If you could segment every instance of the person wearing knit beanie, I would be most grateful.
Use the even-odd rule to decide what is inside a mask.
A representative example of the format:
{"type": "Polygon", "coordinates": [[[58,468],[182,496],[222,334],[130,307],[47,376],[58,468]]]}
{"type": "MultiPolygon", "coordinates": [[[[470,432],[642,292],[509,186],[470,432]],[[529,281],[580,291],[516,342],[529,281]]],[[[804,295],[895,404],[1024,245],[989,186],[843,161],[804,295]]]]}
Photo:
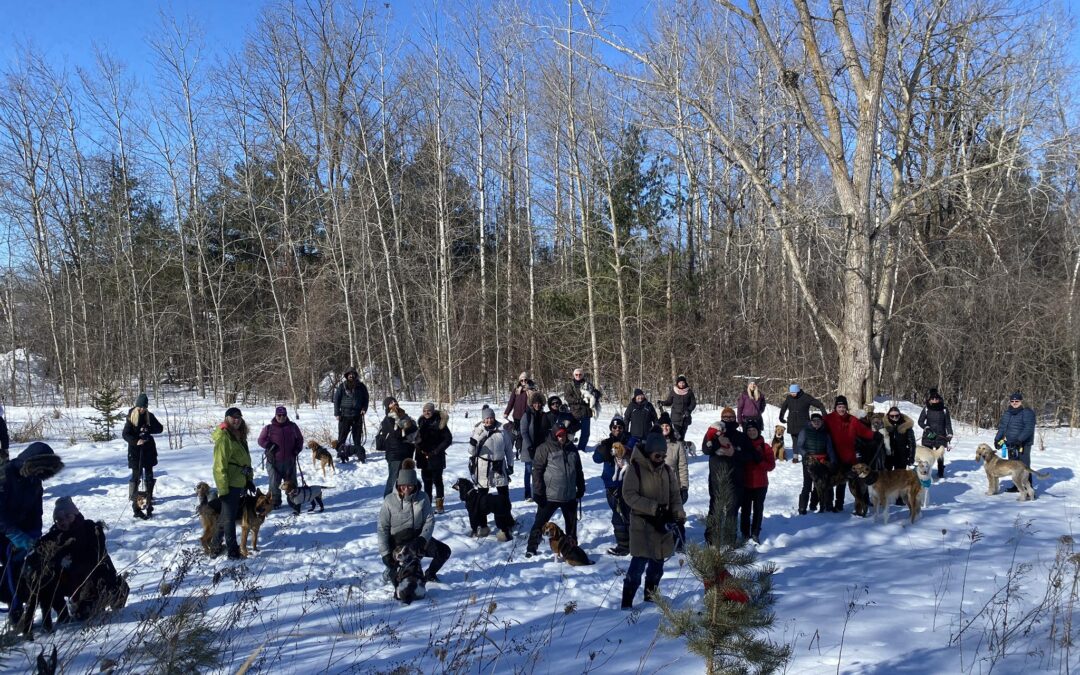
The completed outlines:
{"type": "Polygon", "coordinates": [[[60,521],[63,519],[81,514],[79,510],[74,503],[71,497],[65,496],[57,499],[54,507],[53,516],[53,521],[60,521]]]}

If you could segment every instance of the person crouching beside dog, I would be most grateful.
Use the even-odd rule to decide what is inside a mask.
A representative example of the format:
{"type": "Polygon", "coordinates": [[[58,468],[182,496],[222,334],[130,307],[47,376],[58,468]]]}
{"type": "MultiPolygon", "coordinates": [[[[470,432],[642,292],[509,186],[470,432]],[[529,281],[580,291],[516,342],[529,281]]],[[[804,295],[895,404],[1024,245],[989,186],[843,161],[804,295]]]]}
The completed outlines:
{"type": "MultiPolygon", "coordinates": [[[[844,474],[858,462],[856,450],[856,439],[860,438],[867,441],[874,441],[874,432],[857,418],[848,412],[848,402],[845,396],[841,395],[836,397],[833,410],[824,417],[825,425],[832,440],[838,465],[837,469],[839,473],[844,474]]],[[[842,482],[835,487],[835,498],[832,510],[838,513],[843,512],[845,496],[847,489],[846,485],[842,482]]]]}
{"type": "MultiPolygon", "coordinates": [[[[119,611],[126,603],[129,590],[127,583],[117,572],[107,550],[103,523],[86,520],[70,497],[61,497],[56,502],[53,514],[54,525],[39,541],[37,547],[47,558],[42,561],[43,569],[50,569],[61,581],[57,588],[59,599],[69,598],[77,620],[87,620],[107,607],[119,611]]],[[[67,606],[60,611],[60,620],[64,620],[67,614],[67,606]]]]}
{"type": "Polygon", "coordinates": [[[631,609],[644,572],[645,580],[644,601],[653,602],[658,592],[658,586],[663,574],[663,561],[673,555],[675,546],[672,527],[685,519],[679,487],[679,479],[665,460],[669,445],[659,433],[653,432],[637,445],[631,460],[631,469],[626,472],[622,488],[623,496],[630,509],[630,551],[632,558],[623,583],[621,609],[631,609]]]}
{"type": "Polygon", "coordinates": [[[535,391],[530,395],[529,404],[523,415],[519,427],[521,440],[520,457],[524,464],[523,476],[524,488],[524,498],[526,502],[532,502],[532,487],[531,475],[533,458],[536,450],[547,437],[551,430],[552,420],[544,411],[545,399],[542,393],[535,391]]]}
{"type": "Polygon", "coordinates": [[[561,510],[564,520],[565,534],[577,542],[577,512],[579,501],[585,494],[585,481],[578,448],[571,440],[570,431],[564,426],[560,425],[555,427],[547,439],[538,449],[534,458],[532,479],[534,500],[537,505],[537,511],[527,544],[526,557],[535,556],[542,537],[542,528],[551,518],[556,510],[561,510]]]}
{"type": "Polygon", "coordinates": [[[446,412],[437,410],[434,403],[428,402],[423,407],[421,416],[417,421],[416,466],[420,469],[425,493],[433,500],[435,512],[441,515],[444,511],[444,492],[443,475],[446,465],[446,451],[452,443],[452,434],[448,427],[449,416],[446,412]]]}
{"type": "Polygon", "coordinates": [[[433,537],[435,514],[427,495],[421,491],[413,459],[405,459],[397,473],[395,491],[385,497],[378,516],[377,530],[380,556],[386,568],[385,579],[394,586],[397,582],[396,575],[398,563],[393,554],[396,548],[412,543],[422,557],[431,557],[432,561],[423,577],[425,583],[438,582],[437,573],[451,556],[451,548],[433,537]]]}
{"type": "Polygon", "coordinates": [[[3,467],[3,481],[0,485],[0,531],[4,536],[0,538],[0,565],[4,566],[0,581],[0,600],[9,605],[8,620],[13,625],[17,625],[24,609],[22,603],[13,593],[22,570],[26,557],[42,534],[43,491],[42,482],[51,478],[64,468],[64,464],[47,443],[34,442],[3,467]]]}
{"type": "MultiPolygon", "coordinates": [[[[470,441],[470,458],[469,462],[470,476],[476,491],[481,495],[487,495],[491,487],[495,489],[502,504],[499,510],[508,511],[510,506],[509,481],[513,471],[514,456],[511,423],[501,426],[496,421],[494,410],[486,406],[482,412],[480,423],[475,426],[470,441]]],[[[478,527],[474,528],[473,535],[483,537],[490,534],[485,515],[478,527]]],[[[504,536],[512,536],[507,531],[504,536]]]]}
{"type": "Polygon", "coordinates": [[[298,458],[303,448],[303,436],[298,426],[288,418],[286,406],[277,406],[274,417],[269,424],[264,426],[257,442],[264,450],[264,458],[269,480],[269,490],[273,508],[278,508],[282,505],[281,482],[286,481],[295,484],[298,458]]]}
{"type": "MultiPolygon", "coordinates": [[[[951,422],[951,416],[940,394],[936,388],[931,388],[929,392],[926,404],[919,416],[918,424],[922,431],[921,444],[927,448],[934,449],[947,446],[953,438],[953,430],[951,422]]],[[[937,460],[937,478],[942,478],[944,474],[944,454],[937,460]]]]}
{"type": "MultiPolygon", "coordinates": [[[[814,412],[810,418],[809,425],[800,431],[796,444],[795,454],[802,459],[803,484],[799,497],[798,512],[801,516],[807,514],[808,501],[810,512],[818,509],[818,495],[813,489],[814,480],[809,467],[805,460],[808,456],[813,456],[821,462],[833,467],[837,464],[835,451],[832,440],[825,428],[822,414],[814,412]]],[[[827,510],[832,505],[822,504],[823,510],[827,510]]]]}
{"type": "Polygon", "coordinates": [[[608,504],[611,511],[611,520],[615,542],[615,546],[607,550],[608,554],[615,556],[629,556],[629,509],[621,493],[625,474],[631,460],[632,445],[622,417],[617,415],[609,422],[609,436],[598,443],[594,448],[593,459],[594,463],[603,464],[601,476],[604,485],[608,504]]]}
{"type": "Polygon", "coordinates": [[[397,473],[403,461],[413,456],[415,446],[407,439],[412,438],[416,428],[415,422],[402,410],[394,397],[388,396],[383,401],[385,416],[376,435],[376,449],[385,453],[388,474],[384,489],[384,496],[389,495],[394,491],[397,473]]]}
{"type": "MultiPolygon", "coordinates": [[[[239,516],[240,502],[244,491],[254,491],[253,472],[248,446],[248,428],[240,410],[234,406],[225,411],[225,419],[210,433],[213,444],[213,476],[222,508],[220,521],[223,525],[227,557],[234,560],[243,559],[236,537],[236,522],[239,516]]],[[[214,538],[219,547],[222,534],[220,530],[214,538]]]]}
{"type": "MultiPolygon", "coordinates": [[[[666,411],[660,415],[658,421],[658,427],[667,444],[666,463],[674,471],[679,483],[681,504],[685,505],[688,500],[689,476],[688,464],[689,460],[685,444],[673,425],[671,418],[666,411]]],[[[685,545],[685,523],[679,524],[679,535],[676,542],[676,552],[683,553],[685,545]]]]}
{"type": "Polygon", "coordinates": [[[137,398],[135,406],[129,410],[121,436],[128,442],[128,466],[132,472],[129,482],[128,498],[132,504],[133,516],[142,519],[147,519],[153,514],[153,494],[155,483],[153,468],[157,463],[156,445],[153,435],[163,433],[163,427],[154,415],[148,411],[148,396],[142,392],[137,398]],[[144,481],[146,495],[146,511],[140,508],[137,496],[140,477],[144,481]]]}
{"type": "MultiPolygon", "coordinates": [[[[994,439],[995,447],[1005,444],[1009,459],[1019,460],[1026,468],[1031,469],[1031,460],[1030,456],[1034,438],[1036,423],[1036,417],[1033,410],[1023,406],[1023,395],[1019,391],[1011,394],[1008,406],[1000,418],[997,432],[994,439]]],[[[1018,488],[1015,484],[1009,487],[1006,492],[1018,492],[1018,488]]],[[[1034,474],[1030,478],[1032,491],[1034,491],[1034,474]]]]}
{"type": "Polygon", "coordinates": [[[759,543],[763,518],[763,508],[768,488],[768,475],[775,467],[775,454],[762,436],[757,421],[744,419],[743,424],[745,433],[750,443],[752,455],[758,457],[757,461],[746,462],[744,466],[744,485],[743,500],[740,510],[740,531],[744,539],[751,538],[754,542],[759,543]]]}

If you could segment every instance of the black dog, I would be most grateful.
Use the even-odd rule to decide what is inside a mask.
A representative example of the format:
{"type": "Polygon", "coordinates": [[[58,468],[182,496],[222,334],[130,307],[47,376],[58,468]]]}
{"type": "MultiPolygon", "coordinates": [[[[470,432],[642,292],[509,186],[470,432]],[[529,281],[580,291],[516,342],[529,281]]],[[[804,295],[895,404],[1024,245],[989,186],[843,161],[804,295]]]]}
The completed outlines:
{"type": "Polygon", "coordinates": [[[817,499],[819,513],[833,511],[833,492],[835,487],[844,484],[845,476],[840,471],[836,470],[827,463],[819,460],[813,455],[807,455],[804,460],[806,462],[807,470],[813,481],[813,492],[817,499]]]}
{"type": "Polygon", "coordinates": [[[339,463],[347,463],[353,456],[361,463],[366,463],[366,448],[362,445],[356,445],[349,443],[339,445],[337,440],[331,441],[331,446],[336,452],[339,463]]]}
{"type": "Polygon", "coordinates": [[[512,529],[515,523],[512,515],[509,501],[497,493],[490,494],[487,489],[476,489],[470,480],[463,478],[458,478],[452,486],[458,493],[461,500],[465,503],[469,517],[472,533],[477,536],[485,536],[488,532],[488,515],[493,513],[496,526],[501,530],[497,538],[501,541],[509,541],[512,537],[512,529]]]}

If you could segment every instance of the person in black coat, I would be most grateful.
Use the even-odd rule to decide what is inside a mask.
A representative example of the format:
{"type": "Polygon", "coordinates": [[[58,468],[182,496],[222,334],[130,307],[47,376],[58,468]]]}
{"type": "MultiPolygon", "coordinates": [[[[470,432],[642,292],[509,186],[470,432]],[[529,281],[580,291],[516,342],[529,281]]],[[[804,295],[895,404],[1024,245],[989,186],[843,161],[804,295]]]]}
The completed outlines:
{"type": "Polygon", "coordinates": [[[633,396],[624,413],[623,418],[627,426],[627,431],[629,435],[635,442],[644,439],[647,434],[651,432],[658,418],[654,406],[647,399],[642,389],[638,388],[633,391],[633,396]]]}
{"type": "MultiPolygon", "coordinates": [[[[1021,461],[1026,467],[1031,468],[1031,456],[1036,426],[1036,415],[1032,409],[1023,406],[1023,396],[1021,392],[1014,392],[1010,397],[1009,404],[999,420],[998,430],[994,438],[995,445],[1003,444],[1007,447],[1008,458],[1021,461]]],[[[1013,485],[1006,491],[1011,492],[1017,492],[1017,485],[1013,485]]],[[[1033,490],[1035,485],[1034,476],[1029,476],[1033,490]]]]}
{"type": "Polygon", "coordinates": [[[4,407],[1,403],[0,406],[0,461],[5,462],[9,460],[9,450],[10,442],[4,407]]]}
{"type": "Polygon", "coordinates": [[[354,445],[359,446],[363,445],[364,437],[364,421],[369,405],[369,393],[365,384],[360,381],[358,371],[351,367],[344,372],[344,380],[336,389],[333,397],[334,415],[338,422],[338,447],[344,446],[351,432],[354,445]]]}
{"type": "Polygon", "coordinates": [[[729,521],[726,531],[732,535],[737,532],[736,526],[738,512],[743,499],[745,464],[752,461],[759,461],[748,438],[739,430],[735,410],[727,406],[722,410],[721,419],[710,426],[702,443],[703,454],[709,456],[709,490],[710,500],[707,526],[705,535],[707,543],[714,543],[712,525],[716,517],[723,517],[729,521]],[[723,506],[720,502],[724,484],[727,486],[728,500],[723,506]]]}
{"type": "MultiPolygon", "coordinates": [[[[550,432],[554,417],[550,417],[544,410],[545,398],[540,392],[535,391],[530,395],[529,405],[521,419],[520,429],[521,437],[520,458],[524,463],[523,479],[524,483],[524,497],[527,502],[532,502],[531,475],[532,463],[536,450],[547,438],[550,432]]],[[[558,407],[556,403],[556,412],[558,407]]]]}
{"type": "Polygon", "coordinates": [[[156,444],[153,435],[163,433],[163,427],[154,415],[148,411],[148,399],[146,394],[142,393],[137,398],[135,406],[129,410],[122,435],[128,446],[128,467],[132,472],[129,482],[128,496],[132,506],[134,516],[141,519],[150,518],[153,510],[153,493],[155,482],[153,468],[158,462],[156,444]],[[135,500],[141,475],[143,479],[147,498],[147,507],[144,513],[135,500]]]}
{"type": "Polygon", "coordinates": [[[787,430],[792,439],[792,445],[793,449],[797,448],[799,433],[809,424],[811,407],[815,407],[823,414],[828,412],[826,408],[822,402],[802,390],[799,384],[792,384],[789,388],[789,393],[781,405],[778,418],[780,423],[787,425],[787,430]]]}
{"type": "Polygon", "coordinates": [[[885,462],[885,469],[904,469],[914,464],[917,445],[913,428],[915,424],[911,418],[901,413],[899,407],[893,406],[888,411],[883,423],[883,431],[887,436],[889,441],[885,462]]]}
{"type": "Polygon", "coordinates": [[[392,493],[396,485],[397,474],[404,460],[413,456],[415,448],[412,441],[415,439],[416,423],[400,408],[396,399],[388,396],[383,401],[384,409],[386,413],[376,437],[376,449],[385,453],[388,470],[387,480],[384,489],[384,497],[392,493]]]}
{"type": "MultiPolygon", "coordinates": [[[[926,404],[919,417],[918,424],[923,431],[921,441],[923,446],[934,449],[948,445],[952,439],[953,433],[950,414],[938,390],[930,388],[926,404]]],[[[944,456],[938,459],[937,472],[937,477],[942,478],[944,474],[944,456]]]]}
{"type": "Polygon", "coordinates": [[[0,600],[9,604],[9,621],[13,624],[17,623],[22,611],[22,604],[12,592],[19,577],[26,557],[42,534],[43,481],[55,476],[64,466],[59,456],[55,454],[50,446],[42,442],[34,442],[3,467],[4,479],[0,486],[0,532],[3,536],[0,540],[0,563],[4,566],[0,581],[0,600]]]}
{"type": "Polygon", "coordinates": [[[433,502],[436,513],[444,513],[444,492],[443,475],[446,465],[446,451],[452,443],[452,434],[448,427],[449,417],[447,413],[436,409],[434,403],[430,402],[424,405],[421,416],[417,421],[416,466],[420,469],[425,492],[433,502]]]}

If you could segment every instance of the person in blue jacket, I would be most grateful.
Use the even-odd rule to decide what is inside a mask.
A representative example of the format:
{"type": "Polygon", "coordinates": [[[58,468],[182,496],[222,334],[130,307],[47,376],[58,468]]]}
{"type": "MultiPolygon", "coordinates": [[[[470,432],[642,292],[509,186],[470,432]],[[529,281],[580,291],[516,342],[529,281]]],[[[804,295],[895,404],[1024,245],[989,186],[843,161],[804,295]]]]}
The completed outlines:
{"type": "Polygon", "coordinates": [[[622,496],[622,486],[624,473],[630,465],[633,444],[627,432],[623,418],[617,415],[609,423],[610,435],[595,446],[593,457],[594,463],[603,464],[601,477],[604,484],[607,501],[612,514],[611,519],[616,546],[607,550],[608,554],[615,556],[625,556],[630,554],[629,508],[622,496]],[[616,451],[615,443],[620,443],[622,447],[621,451],[616,451]]]}
{"type": "MultiPolygon", "coordinates": [[[[1026,467],[1031,468],[1030,457],[1035,433],[1036,419],[1033,409],[1023,406],[1023,394],[1018,391],[1011,394],[1008,407],[1003,413],[998,425],[998,430],[994,440],[995,445],[1005,444],[1008,454],[1008,458],[1021,461],[1026,467]]],[[[1018,492],[1017,486],[1013,485],[1006,491],[1011,492],[1018,492]]],[[[1031,476],[1032,488],[1034,488],[1034,476],[1031,476]]]]}
{"type": "Polygon", "coordinates": [[[21,616],[23,608],[14,591],[27,555],[42,535],[43,525],[43,481],[53,477],[65,466],[50,446],[42,442],[34,442],[3,467],[4,476],[0,489],[0,556],[3,572],[0,576],[0,600],[9,605],[9,622],[16,624],[21,616]]]}

